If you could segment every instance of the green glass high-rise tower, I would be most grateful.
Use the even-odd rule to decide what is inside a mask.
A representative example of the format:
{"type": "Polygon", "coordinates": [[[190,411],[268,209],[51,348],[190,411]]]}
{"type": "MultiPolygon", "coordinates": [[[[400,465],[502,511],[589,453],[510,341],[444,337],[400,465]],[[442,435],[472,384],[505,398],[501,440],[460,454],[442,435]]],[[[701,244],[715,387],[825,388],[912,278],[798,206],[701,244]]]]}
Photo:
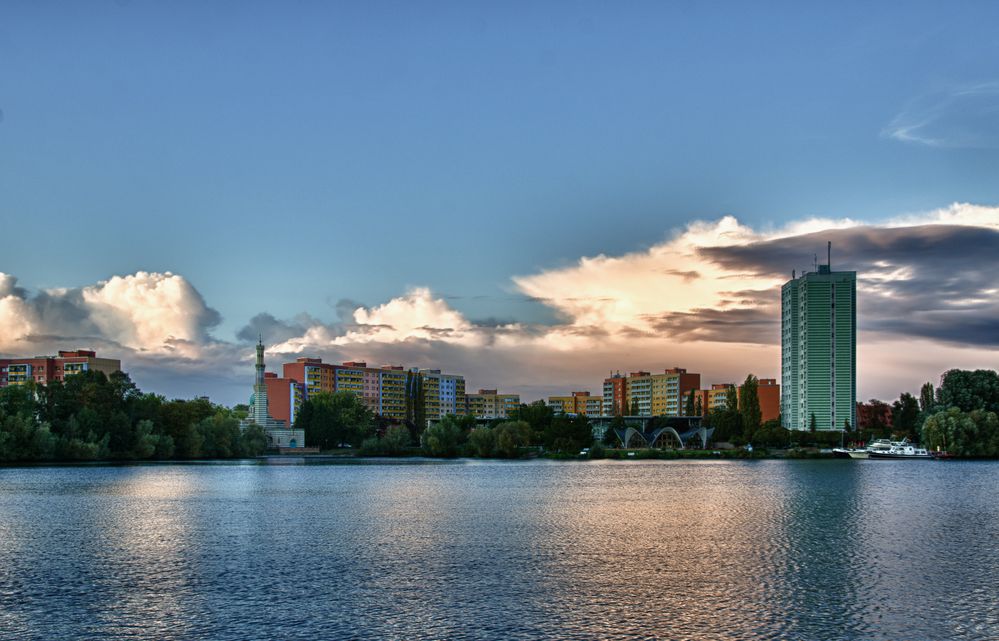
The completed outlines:
{"type": "Polygon", "coordinates": [[[788,429],[809,430],[814,423],[816,430],[843,430],[847,423],[853,429],[856,425],[856,272],[835,272],[828,265],[817,265],[817,271],[806,273],[785,283],[782,288],[782,382],[781,401],[782,425],[788,429]]]}

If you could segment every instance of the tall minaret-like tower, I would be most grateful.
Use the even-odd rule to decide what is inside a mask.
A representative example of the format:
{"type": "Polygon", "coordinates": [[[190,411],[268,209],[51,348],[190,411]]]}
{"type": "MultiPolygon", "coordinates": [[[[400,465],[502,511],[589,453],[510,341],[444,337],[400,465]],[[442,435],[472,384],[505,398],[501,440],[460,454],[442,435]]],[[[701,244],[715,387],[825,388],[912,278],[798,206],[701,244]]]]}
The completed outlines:
{"type": "Polygon", "coordinates": [[[255,424],[266,427],[269,423],[267,390],[265,380],[264,345],[262,343],[262,338],[258,337],[258,343],[256,347],[256,359],[254,393],[254,402],[250,417],[255,424]]]}

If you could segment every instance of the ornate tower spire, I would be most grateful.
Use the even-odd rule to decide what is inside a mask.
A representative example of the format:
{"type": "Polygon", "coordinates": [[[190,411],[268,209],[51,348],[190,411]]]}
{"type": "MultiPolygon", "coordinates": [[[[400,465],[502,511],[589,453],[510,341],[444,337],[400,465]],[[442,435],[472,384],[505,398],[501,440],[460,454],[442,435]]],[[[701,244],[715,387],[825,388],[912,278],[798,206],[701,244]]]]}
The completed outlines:
{"type": "Polygon", "coordinates": [[[264,346],[262,342],[262,337],[258,336],[258,343],[256,347],[256,359],[254,393],[254,403],[251,416],[254,423],[263,426],[267,426],[269,417],[267,391],[265,379],[264,346]]]}

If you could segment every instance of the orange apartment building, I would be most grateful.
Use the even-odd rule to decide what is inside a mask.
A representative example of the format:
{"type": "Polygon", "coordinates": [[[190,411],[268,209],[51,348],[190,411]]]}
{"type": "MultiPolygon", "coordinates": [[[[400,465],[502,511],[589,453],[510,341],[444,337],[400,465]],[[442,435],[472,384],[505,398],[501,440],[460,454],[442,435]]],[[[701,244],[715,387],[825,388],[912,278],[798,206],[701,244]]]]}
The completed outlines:
{"type": "Polygon", "coordinates": [[[97,357],[95,351],[78,349],[70,351],[59,351],[57,356],[38,356],[30,358],[10,358],[0,359],[0,387],[25,384],[30,381],[44,386],[51,381],[62,381],[68,376],[85,371],[99,371],[108,375],[121,370],[121,360],[97,357]]]}

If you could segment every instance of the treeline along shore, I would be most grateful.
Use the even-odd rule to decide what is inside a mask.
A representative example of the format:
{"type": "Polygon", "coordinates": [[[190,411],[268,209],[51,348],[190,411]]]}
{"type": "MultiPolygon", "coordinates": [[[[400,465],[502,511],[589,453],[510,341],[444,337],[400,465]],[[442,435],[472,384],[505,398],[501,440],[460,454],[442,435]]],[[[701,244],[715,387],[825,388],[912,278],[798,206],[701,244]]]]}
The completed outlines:
{"type": "MultiPolygon", "coordinates": [[[[508,417],[483,425],[470,416],[447,416],[428,427],[412,423],[392,424],[371,412],[354,393],[315,394],[302,405],[293,427],[305,431],[306,445],[322,452],[364,456],[404,456],[514,458],[534,456],[577,459],[584,450],[586,458],[666,458],[710,456],[718,443],[754,446],[752,456],[814,454],[815,449],[838,445],[840,441],[865,442],[877,438],[909,438],[932,450],[945,451],[958,458],[999,458],[999,375],[994,370],[949,370],[942,375],[939,389],[926,382],[917,397],[905,392],[887,409],[893,421],[875,421],[863,430],[844,424],[844,431],[788,431],[777,420],[761,423],[754,376],[747,377],[736,400],[707,414],[703,422],[714,429],[714,441],[707,451],[645,450],[629,453],[621,449],[615,430],[625,426],[624,418],[617,416],[603,434],[596,437],[587,416],[559,414],[541,401],[520,406],[508,417]]],[[[210,403],[207,399],[171,400],[139,390],[126,374],[87,371],[44,386],[31,384],[0,388],[0,463],[40,462],[175,460],[246,458],[262,455],[268,446],[264,429],[252,424],[241,428],[246,406],[228,408],[210,403]]],[[[747,456],[745,448],[722,454],[726,456],[747,456]]],[[[651,428],[661,419],[652,417],[651,428]]]]}
{"type": "Polygon", "coordinates": [[[0,388],[0,461],[9,462],[173,459],[238,458],[257,456],[265,451],[268,439],[262,428],[252,426],[241,430],[237,412],[202,399],[188,400],[167,400],[159,395],[141,392],[124,372],[115,372],[109,376],[97,371],[85,371],[60,381],[51,381],[46,385],[29,384],[0,388]]]}

